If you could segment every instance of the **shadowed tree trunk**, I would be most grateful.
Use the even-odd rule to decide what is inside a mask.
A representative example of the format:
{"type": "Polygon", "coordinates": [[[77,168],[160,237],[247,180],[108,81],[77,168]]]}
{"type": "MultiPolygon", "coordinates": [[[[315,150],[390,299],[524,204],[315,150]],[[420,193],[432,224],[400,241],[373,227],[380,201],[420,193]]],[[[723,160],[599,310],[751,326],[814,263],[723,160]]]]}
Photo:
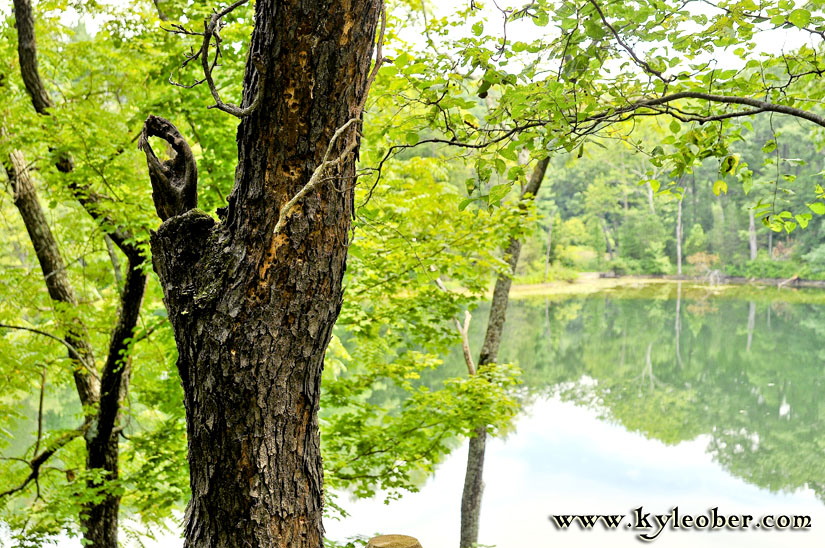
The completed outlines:
{"type": "MultiPolygon", "coordinates": [[[[460,548],[471,548],[478,543],[479,522],[483,490],[483,471],[487,434],[486,424],[476,428],[474,436],[469,439],[468,457],[461,506],[460,548]]],[[[522,245],[521,240],[512,236],[504,253],[509,266],[509,272],[498,276],[496,280],[487,327],[479,358],[479,368],[497,361],[506,315],[512,278],[515,273],[522,245]]],[[[549,157],[539,161],[521,195],[522,200],[534,198],[539,190],[547,169],[549,157]]]]}
{"type": "Polygon", "coordinates": [[[356,125],[365,96],[381,1],[307,0],[300,2],[258,0],[244,83],[244,109],[260,94],[260,106],[242,119],[237,136],[239,158],[234,188],[220,222],[195,208],[196,171],[189,147],[174,127],[164,120],[150,115],[141,141],[148,159],[156,208],[164,221],[151,240],[154,267],[159,276],[179,352],[178,367],[184,391],[189,449],[191,499],[186,515],[184,547],[248,547],[319,548],[322,544],[322,469],[317,416],[324,354],[340,309],[355,180],[356,125]],[[178,155],[161,165],[145,139],[154,135],[169,141],[178,155]],[[335,133],[350,124],[330,148],[337,161],[324,172],[326,182],[312,186],[312,177],[325,161],[325,153],[335,133]]]}

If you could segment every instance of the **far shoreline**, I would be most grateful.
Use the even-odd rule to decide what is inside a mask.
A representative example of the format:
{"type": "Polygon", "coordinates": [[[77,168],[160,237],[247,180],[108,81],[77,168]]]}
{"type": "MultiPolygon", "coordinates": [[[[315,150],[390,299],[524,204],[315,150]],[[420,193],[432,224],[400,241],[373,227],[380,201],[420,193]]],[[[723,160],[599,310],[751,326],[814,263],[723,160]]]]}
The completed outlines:
{"type": "MultiPolygon", "coordinates": [[[[742,294],[743,290],[748,294],[756,292],[763,297],[771,297],[778,300],[798,292],[788,290],[807,289],[825,289],[825,281],[821,280],[761,278],[721,277],[712,283],[707,276],[647,275],[626,275],[618,276],[611,273],[581,272],[577,279],[570,281],[558,280],[545,283],[527,284],[513,284],[509,294],[513,298],[541,296],[564,296],[583,295],[614,290],[651,288],[669,286],[674,288],[681,284],[684,291],[722,294],[727,293],[742,294]]],[[[813,291],[807,291],[803,293],[816,294],[821,293],[825,302],[825,292],[813,291]]]]}

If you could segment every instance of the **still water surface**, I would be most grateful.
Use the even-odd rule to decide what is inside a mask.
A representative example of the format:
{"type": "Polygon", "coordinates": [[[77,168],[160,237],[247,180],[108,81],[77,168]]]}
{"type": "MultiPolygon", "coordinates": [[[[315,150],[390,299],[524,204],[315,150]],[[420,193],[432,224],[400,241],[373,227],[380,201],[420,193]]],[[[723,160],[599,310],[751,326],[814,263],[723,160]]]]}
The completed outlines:
{"type": "MultiPolygon", "coordinates": [[[[681,514],[703,515],[716,506],[720,514],[811,516],[811,528],[806,531],[766,531],[762,529],[723,531],[665,529],[654,542],[659,547],[705,546],[720,547],[825,546],[825,345],[825,305],[805,303],[805,296],[765,288],[739,299],[713,295],[705,289],[668,285],[636,290],[624,289],[571,298],[533,298],[511,302],[501,359],[518,363],[524,370],[525,386],[531,394],[512,434],[488,443],[480,543],[506,548],[565,546],[639,546],[638,533],[625,528],[635,507],[663,515],[677,505],[681,514]],[[627,514],[618,531],[605,531],[600,523],[591,531],[555,529],[550,514],[627,514]]],[[[455,548],[458,543],[459,511],[467,444],[446,460],[421,490],[387,506],[380,499],[345,503],[351,517],[326,523],[328,537],[339,540],[358,534],[398,532],[418,536],[424,548],[455,548]]],[[[480,340],[484,313],[476,312],[476,341],[480,340]]]]}
{"type": "MultiPolygon", "coordinates": [[[[652,544],[658,547],[825,547],[825,307],[823,294],[777,293],[776,289],[737,291],[738,298],[710,294],[707,289],[668,284],[640,289],[620,289],[583,296],[523,299],[512,301],[500,358],[522,366],[526,403],[509,436],[488,442],[480,542],[504,548],[639,546],[638,533],[625,528],[635,507],[663,515],[677,505],[681,514],[703,515],[716,506],[721,514],[810,516],[813,524],[808,531],[721,531],[665,529],[652,544]],[[557,530],[549,519],[550,514],[599,514],[626,514],[618,531],[607,531],[599,524],[592,530],[557,530]]],[[[396,532],[418,536],[424,548],[456,548],[467,443],[450,455],[420,490],[386,506],[382,498],[360,501],[339,500],[352,515],[343,521],[326,521],[327,536],[338,541],[354,536],[396,532]]],[[[176,532],[146,543],[148,547],[179,548],[183,543],[176,532]]],[[[484,325],[484,311],[475,311],[473,346],[478,349],[484,325]]],[[[461,357],[451,359],[452,375],[462,375],[461,357]]],[[[60,539],[60,546],[79,546],[77,540],[60,539]]]]}

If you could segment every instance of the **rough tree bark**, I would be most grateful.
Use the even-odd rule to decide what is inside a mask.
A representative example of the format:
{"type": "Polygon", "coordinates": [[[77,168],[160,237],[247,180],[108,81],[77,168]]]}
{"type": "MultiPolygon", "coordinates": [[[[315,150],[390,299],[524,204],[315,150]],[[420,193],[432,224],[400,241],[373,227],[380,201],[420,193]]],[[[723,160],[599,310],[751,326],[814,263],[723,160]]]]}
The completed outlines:
{"type": "Polygon", "coordinates": [[[40,114],[47,114],[47,109],[54,107],[38,71],[36,41],[34,27],[34,18],[30,0],[14,0],[14,10],[18,36],[18,56],[21,67],[21,73],[25,87],[30,96],[34,108],[40,114]]]}
{"type": "MultiPolygon", "coordinates": [[[[118,478],[118,422],[121,401],[128,389],[130,375],[129,342],[133,336],[144,294],[147,278],[141,267],[143,260],[128,231],[121,228],[113,228],[108,238],[126,255],[128,263],[127,273],[120,297],[120,305],[102,372],[97,370],[92,349],[84,323],[76,314],[77,299],[68,277],[64,260],[44,214],[22,152],[14,151],[3,165],[11,185],[14,202],[25,225],[40,265],[48,292],[58,312],[63,337],[73,364],[73,373],[79,400],[87,411],[83,425],[33,457],[29,464],[31,471],[20,487],[5,492],[10,495],[36,479],[46,461],[71,439],[82,434],[86,440],[86,470],[103,469],[105,481],[118,478]]],[[[18,51],[21,74],[35,110],[42,115],[48,115],[54,105],[39,74],[38,67],[33,11],[29,0],[14,0],[18,41],[18,51]]],[[[101,498],[84,506],[80,519],[85,544],[93,548],[117,548],[119,496],[105,490],[101,498]]],[[[82,206],[101,226],[118,227],[118,223],[99,209],[100,196],[86,187],[76,183],[69,186],[82,206]]],[[[69,154],[61,154],[56,161],[58,171],[65,173],[75,169],[69,154]]],[[[104,486],[90,480],[88,486],[96,490],[104,486]]]]}
{"type": "MultiPolygon", "coordinates": [[[[475,435],[469,439],[468,457],[461,505],[460,548],[471,548],[477,545],[483,488],[483,471],[487,434],[486,425],[480,425],[475,431],[475,435]]],[[[516,270],[522,245],[522,241],[515,237],[510,237],[505,253],[509,267],[509,273],[497,276],[486,331],[479,358],[479,368],[497,361],[506,315],[512,278],[516,270]]],[[[539,161],[521,195],[522,200],[531,200],[537,195],[545,175],[549,162],[549,157],[539,161]]]]}
{"type": "MultiPolygon", "coordinates": [[[[242,106],[253,104],[263,73],[260,107],[243,117],[237,136],[239,157],[234,188],[219,221],[196,209],[190,199],[173,205],[164,201],[165,193],[153,192],[157,209],[170,214],[151,239],[154,267],[159,277],[179,353],[178,367],[184,390],[189,448],[191,499],[186,515],[184,547],[260,547],[319,548],[322,544],[322,471],[317,414],[323,357],[342,303],[342,285],[353,204],[355,169],[356,125],[332,145],[332,154],[340,160],[326,172],[326,181],[311,188],[293,207],[281,209],[309,183],[335,133],[361,114],[381,6],[380,0],[305,0],[301,2],[257,0],[242,106]]],[[[197,178],[186,179],[169,162],[162,164],[166,181],[158,177],[158,163],[147,141],[143,139],[153,185],[165,185],[185,194],[197,178]]],[[[188,148],[170,123],[150,116],[143,131],[170,141],[180,159],[188,148]]],[[[185,173],[197,173],[190,158],[185,173]]]]}

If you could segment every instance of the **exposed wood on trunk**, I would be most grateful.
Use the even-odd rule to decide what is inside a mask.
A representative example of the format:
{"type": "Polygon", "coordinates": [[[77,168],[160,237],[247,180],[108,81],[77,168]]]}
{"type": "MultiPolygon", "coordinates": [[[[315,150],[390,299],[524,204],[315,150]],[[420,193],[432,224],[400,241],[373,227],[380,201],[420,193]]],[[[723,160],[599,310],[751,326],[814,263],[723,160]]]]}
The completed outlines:
{"type": "MultiPolygon", "coordinates": [[[[258,109],[242,119],[237,135],[239,162],[223,223],[195,209],[169,217],[152,237],[153,264],[160,278],[179,353],[178,367],[183,385],[186,409],[192,498],[187,509],[184,547],[196,548],[235,546],[317,548],[322,545],[322,472],[317,415],[324,353],[340,309],[353,198],[355,160],[352,154],[326,173],[332,181],[315,187],[299,201],[277,231],[280,210],[307,185],[335,132],[358,115],[366,90],[381,2],[377,0],[288,3],[260,0],[255,5],[255,25],[249,50],[263,65],[268,79],[260,92],[266,108],[258,109]]],[[[258,92],[260,71],[248,60],[241,107],[248,106],[258,92]]],[[[342,138],[331,153],[339,158],[350,144],[342,138]]]]}
{"type": "MultiPolygon", "coordinates": [[[[461,507],[460,548],[469,548],[478,544],[478,532],[483,489],[483,470],[487,433],[486,425],[480,425],[469,441],[468,458],[461,507]]],[[[511,237],[504,254],[509,266],[508,273],[499,275],[496,280],[486,331],[479,358],[479,368],[497,361],[506,315],[512,278],[515,273],[521,249],[522,243],[517,237],[511,237]]],[[[542,184],[549,162],[549,157],[539,161],[521,195],[521,200],[531,200],[535,198],[542,184]]]]}

